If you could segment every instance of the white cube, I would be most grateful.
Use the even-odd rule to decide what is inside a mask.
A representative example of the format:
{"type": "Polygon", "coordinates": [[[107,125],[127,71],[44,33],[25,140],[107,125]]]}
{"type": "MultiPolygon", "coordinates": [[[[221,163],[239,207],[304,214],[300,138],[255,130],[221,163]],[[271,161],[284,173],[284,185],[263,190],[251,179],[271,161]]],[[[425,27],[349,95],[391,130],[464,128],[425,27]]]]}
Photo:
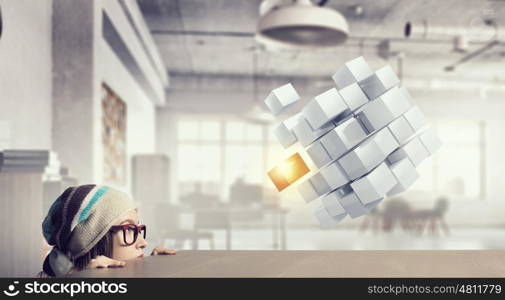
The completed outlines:
{"type": "Polygon", "coordinates": [[[381,155],[383,161],[387,156],[399,147],[398,143],[393,136],[390,130],[386,127],[377,132],[373,137],[374,141],[376,142],[378,146],[381,151],[381,155]]]}
{"type": "Polygon", "coordinates": [[[317,129],[327,123],[336,118],[342,118],[350,113],[349,109],[344,101],[336,89],[333,88],[317,96],[307,104],[303,110],[303,114],[313,129],[317,129]]]}
{"type": "Polygon", "coordinates": [[[390,66],[385,66],[378,70],[372,75],[359,82],[359,84],[362,89],[367,96],[369,100],[373,100],[385,93],[385,92],[399,84],[400,82],[397,76],[393,70],[390,66]]]}
{"type": "Polygon", "coordinates": [[[401,86],[400,88],[399,86],[400,93],[411,103],[413,103],[413,99],[411,95],[405,87],[406,86],[401,86]]]}
{"type": "Polygon", "coordinates": [[[285,148],[287,148],[292,145],[297,141],[297,137],[296,136],[293,132],[292,130],[294,126],[298,123],[298,120],[301,114],[296,114],[277,125],[274,129],[274,134],[281,145],[285,148]]]}
{"type": "Polygon", "coordinates": [[[376,200],[367,204],[365,204],[365,206],[368,210],[370,212],[385,198],[381,198],[381,199],[376,200]]]}
{"type": "Polygon", "coordinates": [[[304,117],[300,117],[299,122],[294,126],[292,130],[300,143],[305,147],[309,145],[317,139],[335,127],[335,125],[331,122],[325,125],[318,129],[313,129],[304,117]]]}
{"type": "Polygon", "coordinates": [[[403,115],[406,120],[411,128],[416,132],[423,128],[427,123],[426,119],[424,115],[421,111],[418,106],[414,106],[411,108],[403,115]]]}
{"type": "Polygon", "coordinates": [[[328,194],[323,197],[322,197],[321,201],[328,212],[332,217],[338,217],[341,219],[345,217],[346,213],[345,209],[343,207],[339,201],[340,197],[338,193],[336,191],[328,194]]]}
{"type": "Polygon", "coordinates": [[[338,160],[340,165],[349,179],[352,180],[362,176],[370,171],[377,166],[380,162],[384,161],[389,154],[398,148],[398,144],[390,132],[388,128],[384,128],[368,138],[362,143],[357,146],[338,160]]]}
{"type": "Polygon", "coordinates": [[[361,178],[355,181],[350,184],[354,192],[358,197],[363,204],[367,204],[379,199],[383,198],[386,194],[389,191],[398,183],[396,178],[386,164],[387,163],[382,163],[369,173],[361,178]]]}
{"type": "Polygon", "coordinates": [[[354,83],[338,91],[342,98],[349,108],[350,111],[354,111],[368,102],[368,99],[358,84],[359,83],[354,83]]]}
{"type": "Polygon", "coordinates": [[[318,168],[321,168],[332,160],[328,153],[322,145],[319,139],[313,143],[307,148],[307,152],[309,156],[314,163],[318,168]]]}
{"type": "Polygon", "coordinates": [[[351,84],[363,80],[369,76],[373,75],[373,72],[362,56],[359,57],[345,63],[332,77],[338,89],[342,89],[351,84]]]}
{"type": "Polygon", "coordinates": [[[367,133],[358,120],[352,117],[351,117],[321,137],[320,141],[327,152],[333,160],[338,159],[356,145],[367,137],[367,133]]]}
{"type": "Polygon", "coordinates": [[[300,100],[300,96],[291,84],[291,82],[273,90],[264,101],[267,106],[271,112],[275,115],[277,115],[284,111],[294,104],[300,100]]]}
{"type": "Polygon", "coordinates": [[[382,161],[384,160],[382,151],[378,145],[373,139],[373,137],[370,137],[351,151],[338,160],[338,162],[345,172],[347,176],[350,180],[354,180],[359,177],[369,172],[382,161]]]}
{"type": "Polygon", "coordinates": [[[299,193],[306,202],[309,202],[314,200],[318,198],[319,196],[317,193],[310,180],[305,180],[305,181],[298,184],[297,189],[299,193]]]}
{"type": "Polygon", "coordinates": [[[358,118],[364,125],[368,132],[372,132],[384,127],[409,109],[411,105],[409,101],[400,93],[398,88],[396,87],[390,90],[376,99],[369,102],[356,112],[358,118]]]}
{"type": "Polygon", "coordinates": [[[407,121],[403,115],[402,115],[387,125],[387,127],[390,131],[397,142],[397,143],[401,145],[402,144],[415,133],[414,131],[407,121]]]}
{"type": "Polygon", "coordinates": [[[431,155],[435,153],[441,146],[442,144],[440,140],[437,136],[432,128],[429,128],[420,134],[418,138],[426,149],[430,154],[431,155]]]}
{"type": "Polygon", "coordinates": [[[328,211],[324,206],[319,206],[314,212],[314,213],[320,224],[321,228],[331,228],[338,224],[342,218],[346,216],[338,216],[334,217],[330,215],[328,211]]]}
{"type": "Polygon", "coordinates": [[[362,203],[354,192],[351,192],[346,195],[339,198],[339,201],[351,218],[355,218],[363,215],[368,213],[371,210],[362,203]]]}
{"type": "Polygon", "coordinates": [[[405,158],[405,159],[399,161],[395,163],[390,165],[389,168],[395,177],[397,181],[397,183],[391,190],[387,192],[387,196],[393,196],[405,191],[420,177],[416,169],[409,159],[405,158]]]}
{"type": "Polygon", "coordinates": [[[336,161],[320,169],[320,172],[325,181],[329,186],[331,191],[341,187],[349,182],[349,180],[347,176],[341,166],[336,161]]]}
{"type": "Polygon", "coordinates": [[[295,143],[296,143],[297,139],[293,132],[289,129],[286,127],[284,123],[280,123],[275,129],[274,127],[274,134],[276,137],[279,143],[285,148],[287,148],[295,143]]]}
{"type": "Polygon", "coordinates": [[[402,93],[401,94],[401,89],[397,87],[394,87],[386,93],[380,96],[380,97],[389,108],[395,118],[405,113],[408,109],[412,107],[411,101],[402,93]]]}
{"type": "Polygon", "coordinates": [[[417,167],[421,162],[429,156],[429,153],[417,137],[415,137],[407,143],[396,150],[387,157],[388,161],[393,164],[405,158],[409,159],[413,165],[417,167]]]}
{"type": "Polygon", "coordinates": [[[321,174],[320,172],[319,172],[315,174],[309,179],[316,192],[318,196],[322,196],[331,191],[331,189],[329,185],[325,179],[321,174]]]}

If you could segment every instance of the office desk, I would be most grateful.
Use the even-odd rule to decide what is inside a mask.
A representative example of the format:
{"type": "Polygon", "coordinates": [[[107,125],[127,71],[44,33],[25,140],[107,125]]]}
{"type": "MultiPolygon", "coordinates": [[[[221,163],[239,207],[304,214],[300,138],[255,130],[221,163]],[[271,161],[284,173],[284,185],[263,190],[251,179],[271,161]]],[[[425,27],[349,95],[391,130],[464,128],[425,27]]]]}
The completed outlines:
{"type": "Polygon", "coordinates": [[[182,251],[172,256],[152,256],[128,262],[126,267],[117,269],[102,269],[86,270],[73,274],[73,277],[505,277],[505,250],[492,250],[478,251],[474,250],[436,251],[421,250],[417,251],[368,251],[364,250],[348,251],[201,251],[182,251]]]}

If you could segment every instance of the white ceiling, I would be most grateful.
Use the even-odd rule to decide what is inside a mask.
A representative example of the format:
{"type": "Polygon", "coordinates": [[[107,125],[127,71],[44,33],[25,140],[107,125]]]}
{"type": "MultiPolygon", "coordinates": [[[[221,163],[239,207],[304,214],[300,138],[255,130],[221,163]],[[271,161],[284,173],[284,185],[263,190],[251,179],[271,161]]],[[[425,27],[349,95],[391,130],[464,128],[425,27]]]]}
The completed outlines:
{"type": "MultiPolygon", "coordinates": [[[[292,76],[299,77],[328,77],[345,61],[361,55],[375,68],[388,64],[398,67],[395,59],[386,60],[377,56],[377,45],[384,39],[390,40],[391,50],[397,52],[403,52],[405,56],[403,70],[405,78],[437,78],[472,81],[489,81],[501,83],[505,82],[505,41],[459,67],[453,72],[445,72],[442,68],[462,58],[465,54],[453,52],[451,40],[411,40],[403,38],[403,29],[405,22],[426,20],[434,26],[468,28],[473,20],[480,18],[491,18],[505,32],[505,1],[499,0],[490,1],[478,0],[380,0],[355,1],[345,0],[329,0],[327,6],[335,8],[345,15],[349,22],[351,33],[350,39],[342,46],[324,50],[275,53],[267,51],[258,46],[253,37],[258,16],[258,7],[261,0],[138,0],[139,4],[170,74],[242,75],[249,76],[254,74],[261,77],[292,76]],[[360,4],[364,10],[363,16],[355,16],[350,7],[360,4]]],[[[470,52],[485,45],[488,41],[471,43],[470,52]]]]}

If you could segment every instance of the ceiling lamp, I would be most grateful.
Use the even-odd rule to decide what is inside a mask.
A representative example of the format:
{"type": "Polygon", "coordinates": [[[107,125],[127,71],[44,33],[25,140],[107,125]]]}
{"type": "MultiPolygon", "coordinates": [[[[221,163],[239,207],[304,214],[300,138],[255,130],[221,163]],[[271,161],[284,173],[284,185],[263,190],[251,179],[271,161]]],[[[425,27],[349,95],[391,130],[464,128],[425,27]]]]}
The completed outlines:
{"type": "Polygon", "coordinates": [[[345,42],[349,34],[349,28],[347,22],[341,13],[331,8],[324,7],[313,4],[310,0],[293,0],[289,1],[277,0],[264,0],[260,6],[260,18],[257,26],[256,39],[262,44],[293,48],[304,48],[327,47],[335,46],[345,42]]]}

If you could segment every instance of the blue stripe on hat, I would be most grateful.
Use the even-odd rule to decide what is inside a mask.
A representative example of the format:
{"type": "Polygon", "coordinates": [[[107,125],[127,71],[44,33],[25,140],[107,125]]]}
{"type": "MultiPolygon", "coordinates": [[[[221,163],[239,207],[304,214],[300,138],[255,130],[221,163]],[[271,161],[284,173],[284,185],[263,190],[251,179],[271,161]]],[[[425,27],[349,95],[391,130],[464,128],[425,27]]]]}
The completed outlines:
{"type": "Polygon", "coordinates": [[[99,188],[97,192],[95,193],[90,201],[85,208],[84,208],[79,217],[78,222],[80,222],[88,218],[88,217],[93,206],[109,189],[110,188],[106,186],[102,186],[104,187],[99,188]]]}
{"type": "Polygon", "coordinates": [[[61,229],[62,225],[62,210],[64,203],[72,194],[75,188],[73,187],[69,187],[56,199],[51,206],[42,224],[43,234],[45,238],[49,245],[54,245],[57,243],[56,236],[57,232],[61,229]]]}
{"type": "Polygon", "coordinates": [[[57,198],[57,199],[51,206],[47,215],[44,220],[42,224],[43,233],[44,237],[49,244],[54,244],[54,239],[52,239],[52,236],[55,229],[55,227],[53,219],[54,214],[62,208],[63,202],[62,196],[61,196],[57,198]]]}

